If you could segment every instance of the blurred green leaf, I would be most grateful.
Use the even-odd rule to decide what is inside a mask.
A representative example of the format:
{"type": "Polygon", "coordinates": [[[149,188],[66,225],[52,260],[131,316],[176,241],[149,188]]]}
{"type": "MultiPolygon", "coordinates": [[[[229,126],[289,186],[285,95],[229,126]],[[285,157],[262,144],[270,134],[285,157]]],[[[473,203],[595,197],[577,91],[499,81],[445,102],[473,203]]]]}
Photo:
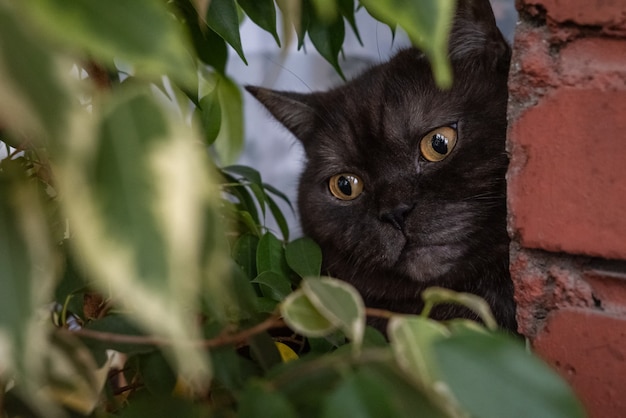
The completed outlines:
{"type": "Polygon", "coordinates": [[[314,241],[307,237],[303,237],[288,243],[285,248],[285,252],[286,260],[290,268],[300,275],[301,277],[314,276],[319,276],[321,271],[322,257],[321,249],[319,247],[314,241]]]}
{"type": "Polygon", "coordinates": [[[388,333],[396,359],[401,368],[417,383],[424,387],[430,387],[439,379],[433,345],[437,340],[448,337],[449,333],[443,325],[435,321],[419,317],[395,316],[389,320],[388,333]]]}
{"type": "Polygon", "coordinates": [[[280,41],[276,29],[276,9],[273,0],[237,0],[238,3],[252,21],[256,23],[260,27],[269,33],[273,36],[278,46],[280,47],[280,41]]]}
{"type": "Polygon", "coordinates": [[[576,418],[585,416],[582,406],[566,383],[540,359],[526,352],[524,347],[519,341],[508,335],[475,333],[474,335],[460,335],[437,341],[435,345],[435,353],[442,376],[460,402],[472,416],[478,416],[486,418],[517,417],[550,418],[563,417],[576,418]]]}
{"type": "Polygon", "coordinates": [[[261,368],[265,371],[269,370],[273,367],[282,362],[282,358],[274,341],[268,333],[261,333],[255,335],[249,339],[250,348],[252,357],[261,368]]]}
{"type": "Polygon", "coordinates": [[[207,25],[224,39],[228,43],[233,47],[243,61],[248,64],[244,55],[240,37],[239,26],[239,18],[236,5],[235,0],[210,0],[209,7],[206,17],[207,25]]]}
{"type": "Polygon", "coordinates": [[[131,2],[124,0],[109,0],[105,2],[98,0],[75,0],[70,3],[59,0],[34,0],[20,3],[38,23],[57,39],[85,51],[90,55],[105,62],[112,62],[115,57],[133,66],[133,70],[138,74],[144,74],[154,78],[167,74],[183,85],[192,86],[195,80],[195,70],[193,61],[187,50],[187,44],[182,28],[172,16],[164,3],[151,0],[135,0],[131,2]]]}
{"type": "MultiPolygon", "coordinates": [[[[204,284],[202,261],[209,258],[212,262],[208,277],[222,273],[223,262],[216,258],[219,253],[216,248],[211,259],[203,254],[206,214],[214,210],[214,206],[210,172],[196,138],[189,127],[168,114],[148,92],[130,89],[112,96],[101,105],[90,124],[85,124],[66,139],[66,152],[57,164],[57,180],[64,196],[62,203],[66,216],[73,220],[72,248],[100,291],[113,293],[117,303],[133,308],[133,319],[142,329],[171,340],[173,344],[166,349],[181,374],[198,383],[210,377],[210,367],[206,357],[199,348],[183,342],[200,338],[193,323],[193,311],[200,303],[199,291],[204,284]]],[[[218,228],[212,228],[211,234],[220,232],[218,228]]]]}
{"type": "Polygon", "coordinates": [[[234,244],[232,252],[232,259],[238,264],[249,279],[253,279],[257,275],[256,270],[256,256],[259,239],[257,236],[248,233],[241,236],[234,244]]]}
{"type": "Polygon", "coordinates": [[[207,407],[197,402],[180,397],[168,396],[154,396],[145,391],[134,395],[127,404],[116,416],[122,418],[143,418],[147,417],[158,418],[169,418],[173,417],[180,418],[194,418],[211,416],[210,412],[207,407]]]}
{"type": "Polygon", "coordinates": [[[327,319],[337,328],[341,329],[352,342],[354,349],[358,352],[363,342],[363,336],[365,332],[365,306],[358,291],[353,287],[347,283],[340,280],[323,277],[313,279],[309,278],[302,281],[302,289],[313,305],[327,319]]]}
{"type": "Polygon", "coordinates": [[[153,174],[149,165],[149,148],[158,146],[169,135],[169,128],[158,107],[147,95],[137,95],[113,108],[103,121],[100,130],[99,146],[89,179],[92,183],[103,219],[107,226],[108,231],[114,238],[133,247],[136,252],[136,259],[139,277],[162,285],[167,280],[168,264],[164,239],[153,210],[153,205],[157,192],[153,174]]]}
{"type": "Polygon", "coordinates": [[[491,330],[496,330],[498,325],[491,311],[489,304],[482,298],[474,294],[461,292],[456,292],[446,288],[436,287],[429,287],[422,292],[421,296],[425,303],[423,316],[427,316],[431,308],[438,304],[458,304],[466,307],[478,314],[485,324],[485,326],[491,330]]]}
{"type": "Polygon", "coordinates": [[[289,276],[289,269],[285,257],[283,243],[271,233],[268,232],[262,236],[257,249],[257,270],[259,274],[268,271],[273,271],[278,273],[287,277],[289,276]]]}
{"type": "Polygon", "coordinates": [[[393,398],[389,392],[390,388],[385,381],[381,381],[376,377],[372,376],[366,371],[361,370],[356,372],[340,383],[337,389],[326,399],[324,411],[322,417],[327,418],[341,418],[345,417],[358,418],[399,417],[399,412],[393,402],[393,398]]]}
{"type": "Polygon", "coordinates": [[[363,43],[358,30],[355,17],[355,9],[354,0],[338,0],[338,7],[341,14],[346,20],[350,25],[360,45],[363,46],[363,43]]]}
{"type": "Polygon", "coordinates": [[[397,24],[405,30],[414,45],[420,48],[428,57],[433,68],[433,74],[438,85],[442,87],[449,87],[452,82],[452,72],[447,58],[448,48],[448,35],[451,27],[453,15],[455,10],[456,0],[360,0],[370,14],[392,27],[397,24]]]}
{"type": "Polygon", "coordinates": [[[336,327],[345,332],[346,336],[352,340],[354,349],[358,352],[362,343],[365,330],[365,307],[362,298],[356,289],[347,283],[336,279],[326,278],[309,279],[302,280],[302,289],[312,304],[322,315],[336,327]]]}
{"type": "Polygon", "coordinates": [[[200,19],[198,13],[191,0],[177,0],[175,3],[186,27],[190,34],[192,42],[198,58],[215,69],[217,71],[224,74],[228,57],[228,52],[226,42],[206,24],[205,19],[200,19]]]}
{"type": "Polygon", "coordinates": [[[392,367],[385,363],[373,363],[362,367],[338,385],[337,389],[326,399],[323,417],[327,418],[344,417],[348,416],[357,418],[379,417],[412,418],[417,416],[428,418],[449,418],[450,416],[434,405],[426,394],[418,390],[408,382],[392,367]]]}
{"type": "Polygon", "coordinates": [[[302,290],[297,290],[288,296],[281,305],[281,313],[287,325],[295,331],[305,336],[312,337],[323,337],[335,330],[337,327],[319,312],[302,290]]]}
{"type": "Polygon", "coordinates": [[[220,130],[222,118],[221,108],[217,89],[214,89],[212,92],[201,98],[197,110],[199,114],[205,140],[208,145],[211,145],[216,140],[220,130]]]}
{"type": "Polygon", "coordinates": [[[238,413],[238,418],[256,418],[269,417],[292,418],[296,418],[300,416],[289,402],[286,397],[278,392],[270,390],[258,383],[253,383],[245,388],[239,400],[240,405],[238,413]]]}
{"type": "Polygon", "coordinates": [[[28,140],[43,145],[41,141],[49,136],[58,140],[67,127],[69,110],[71,103],[67,89],[53,56],[25,25],[19,21],[16,14],[10,12],[10,8],[2,3],[0,7],[0,97],[0,115],[4,124],[2,128],[17,133],[18,137],[27,136],[28,140]]]}
{"type": "Polygon", "coordinates": [[[150,393],[155,396],[168,395],[173,391],[177,381],[177,376],[166,359],[161,351],[156,350],[138,357],[139,363],[139,368],[142,378],[142,382],[150,393]]]}
{"type": "Polygon", "coordinates": [[[321,21],[329,23],[336,19],[338,15],[337,12],[338,5],[336,0],[311,0],[312,3],[315,9],[315,12],[321,21]]]}
{"type": "Polygon", "coordinates": [[[230,78],[216,73],[216,87],[218,94],[222,117],[221,126],[219,133],[214,143],[217,152],[221,160],[227,164],[232,163],[239,155],[243,147],[244,139],[243,110],[243,101],[240,89],[230,78]]]}
{"type": "Polygon", "coordinates": [[[319,18],[315,13],[311,13],[308,25],[308,34],[314,46],[321,56],[328,61],[342,78],[345,79],[345,76],[339,64],[338,57],[344,41],[345,35],[345,26],[343,18],[339,16],[332,21],[327,22],[319,18]]]}
{"type": "Polygon", "coordinates": [[[30,261],[35,261],[28,242],[33,236],[25,236],[24,223],[20,222],[22,211],[28,209],[28,205],[35,202],[24,201],[25,198],[31,200],[34,196],[34,190],[26,184],[19,180],[10,180],[5,173],[0,172],[0,229],[0,331],[0,344],[10,347],[15,358],[5,360],[9,364],[25,365],[19,355],[23,353],[27,342],[27,332],[34,310],[32,296],[35,288],[45,283],[37,283],[33,276],[37,266],[30,261]]]}
{"type": "Polygon", "coordinates": [[[286,298],[292,291],[290,282],[288,278],[274,271],[264,271],[251,282],[261,285],[261,290],[264,296],[279,302],[286,298]]]}

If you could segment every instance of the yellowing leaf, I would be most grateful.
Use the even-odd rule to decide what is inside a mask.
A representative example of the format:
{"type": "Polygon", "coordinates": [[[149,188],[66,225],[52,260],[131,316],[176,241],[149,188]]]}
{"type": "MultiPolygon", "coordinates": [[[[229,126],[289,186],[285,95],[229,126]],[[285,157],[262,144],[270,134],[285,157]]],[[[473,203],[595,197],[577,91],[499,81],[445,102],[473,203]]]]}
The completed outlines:
{"type": "Polygon", "coordinates": [[[279,342],[275,342],[275,344],[284,363],[295,360],[297,360],[299,357],[292,348],[283,343],[279,342]]]}

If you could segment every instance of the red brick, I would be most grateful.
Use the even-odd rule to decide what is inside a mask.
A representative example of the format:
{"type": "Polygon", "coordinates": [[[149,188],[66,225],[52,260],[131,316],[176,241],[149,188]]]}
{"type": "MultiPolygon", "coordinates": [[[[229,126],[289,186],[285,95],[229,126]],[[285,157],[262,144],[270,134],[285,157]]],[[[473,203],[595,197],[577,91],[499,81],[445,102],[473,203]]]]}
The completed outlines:
{"type": "Polygon", "coordinates": [[[623,392],[626,385],[626,319],[599,312],[579,309],[563,309],[552,313],[548,318],[547,323],[541,334],[533,341],[534,350],[558,371],[572,386],[582,401],[592,418],[622,417],[626,416],[626,397],[623,392]]]}
{"type": "Polygon", "coordinates": [[[598,304],[606,311],[614,313],[626,314],[626,272],[613,271],[601,269],[586,270],[584,274],[585,281],[591,285],[593,292],[598,304]]]}
{"type": "Polygon", "coordinates": [[[545,10],[547,17],[557,23],[574,23],[579,25],[592,26],[598,26],[619,31],[626,30],[626,10],[623,0],[520,0],[520,6],[525,7],[529,6],[545,10]]]}
{"type": "Polygon", "coordinates": [[[592,289],[582,276],[580,272],[581,267],[579,261],[572,257],[564,257],[549,253],[518,248],[513,243],[511,255],[510,271],[515,288],[515,298],[517,310],[518,331],[526,336],[533,338],[543,325],[542,321],[549,312],[560,308],[581,307],[594,307],[594,301],[592,289]]]}
{"type": "Polygon", "coordinates": [[[560,52],[558,64],[559,82],[565,85],[578,86],[583,85],[587,88],[596,87],[605,90],[626,90],[626,40],[603,38],[582,38],[567,44],[560,52]]]}
{"type": "Polygon", "coordinates": [[[553,91],[542,98],[538,105],[523,112],[510,128],[511,168],[509,174],[509,192],[510,226],[523,247],[611,258],[626,258],[626,141],[623,136],[626,131],[626,90],[620,91],[563,87],[553,91]]]}

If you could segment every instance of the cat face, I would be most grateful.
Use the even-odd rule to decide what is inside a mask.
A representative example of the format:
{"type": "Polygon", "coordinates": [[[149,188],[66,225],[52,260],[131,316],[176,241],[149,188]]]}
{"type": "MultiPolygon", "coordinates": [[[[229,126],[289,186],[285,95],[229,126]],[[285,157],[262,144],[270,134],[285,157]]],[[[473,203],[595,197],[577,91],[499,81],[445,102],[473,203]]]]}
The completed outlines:
{"type": "Polygon", "coordinates": [[[345,85],[330,91],[306,95],[255,88],[248,88],[304,145],[308,161],[300,180],[298,201],[303,231],[321,245],[327,273],[354,284],[368,300],[415,300],[417,291],[428,285],[440,285],[487,296],[499,285],[512,301],[506,268],[508,264],[508,237],[506,232],[505,177],[507,162],[505,150],[507,79],[510,50],[495,25],[491,11],[485,17],[485,1],[460,2],[451,38],[450,55],[455,80],[451,89],[442,91],[434,82],[428,60],[416,49],[403,50],[388,62],[375,67],[345,85]]]}
{"type": "Polygon", "coordinates": [[[427,60],[417,50],[407,50],[395,57],[391,62],[372,70],[346,86],[327,93],[315,95],[315,122],[302,138],[309,161],[300,180],[299,201],[303,230],[323,246],[328,272],[357,284],[366,276],[385,281],[400,277],[419,282],[434,282],[461,267],[460,261],[470,257],[475,245],[498,234],[505,243],[505,173],[507,161],[504,148],[506,86],[501,82],[476,88],[476,83],[488,74],[476,74],[471,77],[458,75],[454,88],[442,92],[433,82],[427,60]]]}

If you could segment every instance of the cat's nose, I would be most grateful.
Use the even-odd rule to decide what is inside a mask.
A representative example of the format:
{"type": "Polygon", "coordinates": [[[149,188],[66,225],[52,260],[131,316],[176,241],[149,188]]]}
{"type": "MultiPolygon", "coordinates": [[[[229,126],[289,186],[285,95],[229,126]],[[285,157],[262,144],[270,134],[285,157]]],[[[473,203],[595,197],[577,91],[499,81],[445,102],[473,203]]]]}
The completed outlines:
{"type": "Polygon", "coordinates": [[[403,230],[406,218],[409,212],[413,209],[414,205],[401,204],[390,210],[381,211],[379,218],[381,221],[389,223],[399,230],[403,230]]]}

